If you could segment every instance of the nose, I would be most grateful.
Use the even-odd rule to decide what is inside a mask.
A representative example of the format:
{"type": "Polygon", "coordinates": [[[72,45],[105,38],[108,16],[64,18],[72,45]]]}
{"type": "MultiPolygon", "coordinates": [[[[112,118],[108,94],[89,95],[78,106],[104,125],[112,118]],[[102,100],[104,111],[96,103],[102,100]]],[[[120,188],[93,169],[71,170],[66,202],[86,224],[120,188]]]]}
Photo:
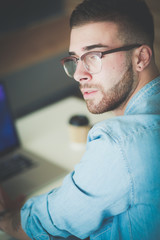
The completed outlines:
{"type": "Polygon", "coordinates": [[[82,61],[78,61],[75,73],[74,74],[74,78],[77,82],[81,83],[79,82],[86,81],[90,81],[92,78],[92,76],[85,68],[82,61]]]}

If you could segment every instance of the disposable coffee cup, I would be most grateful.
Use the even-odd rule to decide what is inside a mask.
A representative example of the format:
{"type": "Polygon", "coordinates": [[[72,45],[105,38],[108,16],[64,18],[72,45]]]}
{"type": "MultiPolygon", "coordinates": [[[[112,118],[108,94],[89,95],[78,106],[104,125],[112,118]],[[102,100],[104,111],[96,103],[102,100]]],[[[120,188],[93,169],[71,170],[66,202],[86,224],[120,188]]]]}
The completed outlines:
{"type": "Polygon", "coordinates": [[[90,128],[89,119],[84,115],[73,115],[69,120],[69,135],[70,141],[71,143],[82,144],[86,144],[88,132],[90,128]]]}

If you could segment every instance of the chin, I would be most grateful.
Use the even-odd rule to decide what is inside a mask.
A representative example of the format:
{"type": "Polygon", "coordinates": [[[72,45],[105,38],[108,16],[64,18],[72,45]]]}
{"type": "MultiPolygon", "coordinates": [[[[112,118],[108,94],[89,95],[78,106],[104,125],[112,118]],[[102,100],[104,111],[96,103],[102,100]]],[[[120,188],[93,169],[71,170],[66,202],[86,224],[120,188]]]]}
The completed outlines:
{"type": "Polygon", "coordinates": [[[101,114],[105,112],[109,111],[111,111],[107,109],[105,105],[105,107],[100,106],[102,105],[97,105],[89,103],[87,103],[87,107],[90,113],[91,112],[93,114],[101,114]]]}
{"type": "Polygon", "coordinates": [[[111,100],[103,98],[99,103],[95,103],[94,101],[86,101],[87,107],[90,113],[91,112],[93,114],[101,114],[107,112],[116,110],[119,106],[120,108],[121,102],[119,101],[114,101],[114,99],[109,99],[111,100]]]}

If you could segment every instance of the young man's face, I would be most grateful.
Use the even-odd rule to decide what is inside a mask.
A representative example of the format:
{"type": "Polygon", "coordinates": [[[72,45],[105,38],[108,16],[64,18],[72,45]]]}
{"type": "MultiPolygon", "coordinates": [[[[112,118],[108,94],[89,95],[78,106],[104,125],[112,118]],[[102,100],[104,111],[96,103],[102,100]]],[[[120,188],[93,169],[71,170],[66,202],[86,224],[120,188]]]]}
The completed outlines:
{"type": "MultiPolygon", "coordinates": [[[[127,100],[130,93],[131,95],[134,80],[131,57],[127,57],[127,52],[123,51],[124,52],[117,52],[105,55],[101,58],[102,64],[101,70],[97,73],[89,73],[84,67],[82,61],[78,61],[77,69],[74,75],[75,80],[79,82],[80,86],[80,89],[87,104],[89,111],[93,113],[102,113],[110,110],[114,110],[127,100]]],[[[76,27],[71,30],[70,46],[69,51],[72,56],[81,57],[85,53],[93,51],[98,51],[102,52],[107,50],[116,48],[121,47],[125,45],[118,35],[118,30],[116,24],[109,22],[98,22],[96,23],[90,23],[80,26],[76,27]]]]}

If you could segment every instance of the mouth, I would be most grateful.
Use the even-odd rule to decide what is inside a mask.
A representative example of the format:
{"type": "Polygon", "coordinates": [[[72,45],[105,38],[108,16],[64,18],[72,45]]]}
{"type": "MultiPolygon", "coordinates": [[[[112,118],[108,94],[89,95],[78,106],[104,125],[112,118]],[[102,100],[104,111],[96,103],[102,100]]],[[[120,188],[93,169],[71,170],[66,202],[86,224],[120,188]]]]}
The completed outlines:
{"type": "Polygon", "coordinates": [[[84,99],[93,97],[97,92],[99,90],[95,89],[81,89],[81,91],[83,95],[84,99]]]}

